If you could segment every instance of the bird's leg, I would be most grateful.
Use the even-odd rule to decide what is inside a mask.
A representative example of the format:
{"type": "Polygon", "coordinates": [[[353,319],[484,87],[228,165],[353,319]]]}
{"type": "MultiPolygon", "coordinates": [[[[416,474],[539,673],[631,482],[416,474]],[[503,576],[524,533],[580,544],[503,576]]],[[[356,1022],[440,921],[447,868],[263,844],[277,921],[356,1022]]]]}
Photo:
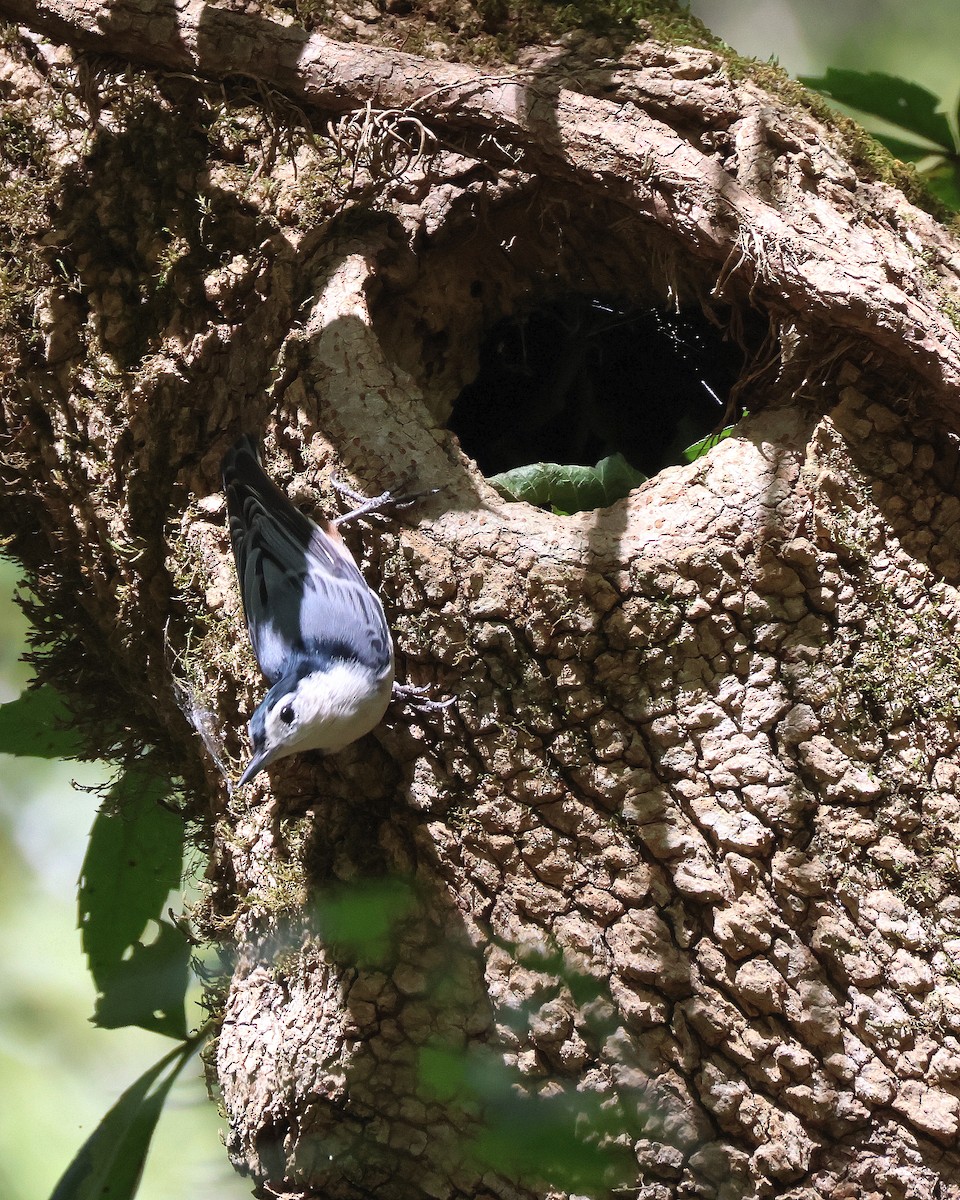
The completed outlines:
{"type": "Polygon", "coordinates": [[[392,699],[398,702],[407,704],[421,712],[439,712],[451,707],[456,701],[456,697],[449,697],[441,701],[431,699],[429,693],[429,687],[393,682],[392,699]]]}
{"type": "Polygon", "coordinates": [[[384,511],[388,509],[405,509],[424,497],[435,494],[442,489],[438,488],[428,489],[413,493],[397,494],[391,491],[386,491],[375,497],[366,497],[334,477],[331,481],[336,490],[357,506],[349,512],[333,519],[333,525],[338,526],[360,517],[384,511]]]}

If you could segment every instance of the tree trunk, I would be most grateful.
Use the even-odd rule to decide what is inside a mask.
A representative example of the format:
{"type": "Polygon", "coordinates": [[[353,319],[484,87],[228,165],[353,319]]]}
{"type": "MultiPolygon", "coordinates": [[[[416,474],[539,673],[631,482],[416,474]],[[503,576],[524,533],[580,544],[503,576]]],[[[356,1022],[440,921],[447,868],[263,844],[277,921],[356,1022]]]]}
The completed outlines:
{"type": "Polygon", "coordinates": [[[186,783],[187,813],[210,862],[200,934],[229,945],[234,962],[215,1054],[231,1159],[264,1196],[513,1197],[602,1188],[559,1173],[556,1142],[532,1166],[492,1144],[512,1121],[534,1123],[569,1102],[587,1116],[617,1186],[642,1197],[960,1196],[960,939],[957,895],[960,519],[957,472],[958,246],[946,229],[856,162],[852,137],[715,51],[646,38],[606,62],[588,40],[529,54],[529,70],[485,71],[307,34],[248,11],[146,0],[107,7],[0,1],[0,11],[80,50],[126,56],[150,75],[54,49],[43,37],[8,35],[3,60],[9,234],[20,264],[4,309],[4,534],[30,570],[48,642],[43,672],[71,693],[97,750],[157,744],[186,783]],[[758,317],[770,333],[740,381],[748,416],[700,462],[665,470],[612,506],[567,517],[500,500],[444,427],[491,327],[532,302],[574,294],[655,307],[696,304],[733,333],[758,317]],[[264,693],[243,627],[217,474],[221,453],[245,431],[264,434],[267,469],[296,500],[331,511],[333,473],[371,492],[412,483],[443,489],[407,517],[347,533],[394,628],[401,674],[457,698],[445,715],[413,724],[402,712],[335,758],[290,758],[254,787],[233,790],[216,763],[245,755],[244,722],[264,693]],[[389,927],[374,947],[337,927],[328,898],[359,893],[386,905],[389,927]],[[302,113],[339,122],[311,138],[302,113]]]}

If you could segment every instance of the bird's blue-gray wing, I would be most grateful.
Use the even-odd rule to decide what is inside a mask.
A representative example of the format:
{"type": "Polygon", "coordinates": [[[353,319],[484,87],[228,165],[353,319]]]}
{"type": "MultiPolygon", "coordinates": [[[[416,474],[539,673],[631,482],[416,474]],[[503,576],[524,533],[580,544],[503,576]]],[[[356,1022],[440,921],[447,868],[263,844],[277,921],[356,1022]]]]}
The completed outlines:
{"type": "Polygon", "coordinates": [[[246,437],[224,456],[223,471],[231,534],[247,625],[254,651],[266,678],[273,684],[305,657],[353,657],[380,674],[388,669],[392,656],[390,636],[380,601],[366,583],[334,528],[322,529],[298,510],[262,471],[254,445],[246,437]]]}

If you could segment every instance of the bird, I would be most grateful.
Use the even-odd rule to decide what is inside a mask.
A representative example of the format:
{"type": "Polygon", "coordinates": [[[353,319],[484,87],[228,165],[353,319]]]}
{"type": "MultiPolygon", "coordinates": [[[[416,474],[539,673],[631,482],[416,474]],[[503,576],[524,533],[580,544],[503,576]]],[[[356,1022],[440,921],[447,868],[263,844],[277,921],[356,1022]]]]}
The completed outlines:
{"type": "MultiPolygon", "coordinates": [[[[333,754],[366,734],[382,721],[394,687],[394,646],[381,601],[365,580],[336,527],[347,519],[407,500],[387,494],[363,502],[355,512],[319,524],[302,513],[265,474],[254,439],[245,435],[223,456],[222,471],[230,534],[248,633],[257,660],[270,688],[248,723],[253,754],[238,783],[245,785],[276,760],[313,749],[333,754]]],[[[354,499],[364,499],[344,488],[354,499]]]]}

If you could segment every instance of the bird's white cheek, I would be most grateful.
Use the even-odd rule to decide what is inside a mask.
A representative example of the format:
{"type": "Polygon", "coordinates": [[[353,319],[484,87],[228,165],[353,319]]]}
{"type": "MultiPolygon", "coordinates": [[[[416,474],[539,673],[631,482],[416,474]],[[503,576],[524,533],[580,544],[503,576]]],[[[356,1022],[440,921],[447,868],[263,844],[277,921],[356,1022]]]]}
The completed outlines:
{"type": "Polygon", "coordinates": [[[301,720],[290,723],[285,723],[275,731],[275,742],[284,747],[282,753],[293,753],[302,747],[303,743],[309,740],[309,729],[301,720]]]}

